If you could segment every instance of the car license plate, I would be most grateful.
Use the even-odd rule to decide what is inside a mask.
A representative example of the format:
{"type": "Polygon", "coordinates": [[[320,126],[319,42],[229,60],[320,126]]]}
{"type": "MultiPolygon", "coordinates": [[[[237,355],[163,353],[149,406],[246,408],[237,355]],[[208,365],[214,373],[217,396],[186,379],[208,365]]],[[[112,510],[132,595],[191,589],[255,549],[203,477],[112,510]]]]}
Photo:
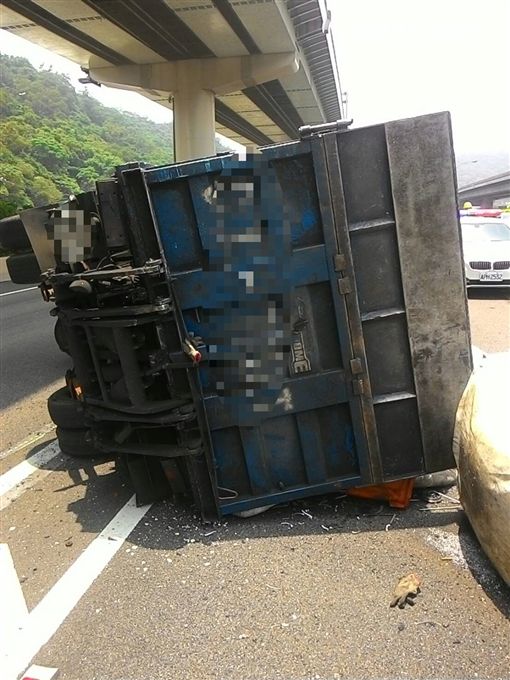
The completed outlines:
{"type": "Polygon", "coordinates": [[[503,279],[503,274],[500,272],[484,272],[480,274],[480,281],[502,281],[503,279]]]}

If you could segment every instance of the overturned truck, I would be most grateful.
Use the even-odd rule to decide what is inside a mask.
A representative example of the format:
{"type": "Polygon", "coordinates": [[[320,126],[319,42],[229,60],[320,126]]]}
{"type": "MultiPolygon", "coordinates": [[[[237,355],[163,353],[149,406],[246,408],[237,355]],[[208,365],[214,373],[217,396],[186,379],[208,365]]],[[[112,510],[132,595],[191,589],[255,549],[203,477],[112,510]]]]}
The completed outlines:
{"type": "Polygon", "coordinates": [[[35,255],[43,298],[54,305],[57,339],[73,360],[63,388],[49,398],[49,408],[63,451],[72,454],[112,454],[125,460],[140,503],[174,494],[188,493],[206,519],[318,494],[416,476],[453,466],[452,439],[456,408],[472,368],[449,114],[441,113],[351,130],[341,123],[302,130],[300,141],[268,147],[242,161],[232,153],[158,168],[136,163],[119,167],[112,178],[96,182],[96,191],[71,198],[65,205],[26,211],[21,217],[35,255]]]}

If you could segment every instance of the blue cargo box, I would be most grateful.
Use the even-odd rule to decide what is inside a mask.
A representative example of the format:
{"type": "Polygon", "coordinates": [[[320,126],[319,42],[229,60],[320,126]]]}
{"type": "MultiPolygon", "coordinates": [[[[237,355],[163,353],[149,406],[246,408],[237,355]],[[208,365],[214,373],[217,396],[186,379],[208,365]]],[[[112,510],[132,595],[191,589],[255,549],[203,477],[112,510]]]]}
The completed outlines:
{"type": "Polygon", "coordinates": [[[212,473],[208,481],[220,515],[351,487],[410,477],[453,466],[451,444],[456,407],[471,370],[470,336],[456,199],[456,181],[449,114],[441,113],[369,127],[315,135],[301,141],[266,148],[242,163],[233,154],[151,169],[124,170],[122,180],[125,188],[147,203],[144,229],[154,229],[175,302],[188,334],[204,347],[198,374],[208,433],[205,446],[212,473]]]}

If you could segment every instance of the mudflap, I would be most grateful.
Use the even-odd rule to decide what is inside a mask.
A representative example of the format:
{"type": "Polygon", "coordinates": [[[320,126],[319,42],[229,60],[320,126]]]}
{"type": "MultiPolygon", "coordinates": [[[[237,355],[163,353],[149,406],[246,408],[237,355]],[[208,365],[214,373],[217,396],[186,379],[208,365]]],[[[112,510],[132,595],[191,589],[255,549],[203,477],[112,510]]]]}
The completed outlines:
{"type": "Polygon", "coordinates": [[[126,454],[124,458],[131,483],[136,495],[136,503],[137,507],[166,499],[172,496],[174,490],[173,485],[166,474],[164,467],[168,462],[151,456],[134,455],[126,454]]]}

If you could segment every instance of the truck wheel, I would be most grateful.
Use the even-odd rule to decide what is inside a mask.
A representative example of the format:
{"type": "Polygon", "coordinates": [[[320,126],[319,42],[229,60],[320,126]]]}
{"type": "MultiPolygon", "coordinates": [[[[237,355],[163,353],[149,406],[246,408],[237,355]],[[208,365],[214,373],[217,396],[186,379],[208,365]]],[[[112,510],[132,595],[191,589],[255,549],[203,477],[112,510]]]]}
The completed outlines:
{"type": "Polygon", "coordinates": [[[89,433],[89,429],[65,429],[57,426],[56,433],[60,449],[66,455],[73,457],[101,457],[104,455],[94,448],[91,442],[88,438],[89,433]]]}
{"type": "Polygon", "coordinates": [[[9,275],[12,282],[18,284],[36,284],[40,282],[41,271],[36,257],[34,253],[15,255],[7,257],[6,264],[9,275]]]}
{"type": "Polygon", "coordinates": [[[49,414],[53,422],[58,428],[62,428],[66,430],[80,430],[86,428],[84,407],[81,402],[72,398],[67,387],[63,387],[55,392],[49,397],[47,402],[49,414]]]}
{"type": "Polygon", "coordinates": [[[67,334],[65,328],[61,319],[57,319],[54,329],[54,337],[57,344],[60,350],[65,353],[69,355],[70,353],[68,342],[67,334]]]}
{"type": "Polygon", "coordinates": [[[21,218],[17,215],[6,217],[0,220],[0,244],[2,248],[11,251],[26,250],[31,249],[31,244],[24,227],[21,218]]]}

